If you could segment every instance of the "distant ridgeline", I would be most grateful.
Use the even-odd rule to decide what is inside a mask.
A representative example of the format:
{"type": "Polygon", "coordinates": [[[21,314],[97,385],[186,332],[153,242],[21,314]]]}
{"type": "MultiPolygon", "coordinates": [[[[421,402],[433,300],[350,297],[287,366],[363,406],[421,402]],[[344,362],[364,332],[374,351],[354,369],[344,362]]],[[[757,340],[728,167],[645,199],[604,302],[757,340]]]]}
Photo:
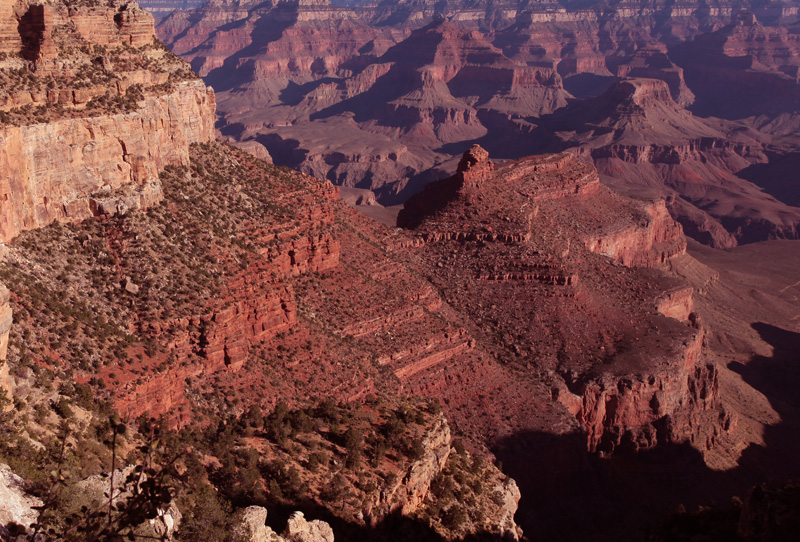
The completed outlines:
{"type": "Polygon", "coordinates": [[[629,194],[669,198],[669,211],[698,241],[722,248],[772,238],[797,238],[800,213],[791,175],[797,152],[790,134],[800,127],[800,45],[791,29],[798,20],[798,6],[793,3],[682,2],[665,4],[628,1],[609,4],[596,2],[385,1],[348,7],[324,0],[270,2],[212,0],[194,10],[174,12],[159,22],[157,31],[166,44],[185,59],[217,91],[220,132],[229,139],[264,145],[275,162],[353,189],[385,206],[401,203],[430,181],[452,174],[461,153],[477,142],[498,159],[511,159],[542,152],[570,151],[596,164],[606,183],[629,194]]]}
{"type": "Polygon", "coordinates": [[[198,7],[205,3],[206,0],[145,0],[139,3],[140,6],[150,12],[154,17],[159,18],[165,17],[175,10],[190,10],[198,7]]]}

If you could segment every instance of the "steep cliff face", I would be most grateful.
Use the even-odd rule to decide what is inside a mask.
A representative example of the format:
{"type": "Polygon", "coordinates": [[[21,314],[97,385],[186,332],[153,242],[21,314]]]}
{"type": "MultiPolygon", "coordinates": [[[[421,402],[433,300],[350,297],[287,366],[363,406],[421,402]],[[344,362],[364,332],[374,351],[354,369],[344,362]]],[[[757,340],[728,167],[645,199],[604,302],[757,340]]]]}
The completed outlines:
{"type": "Polygon", "coordinates": [[[158,174],[167,165],[187,164],[189,145],[214,138],[214,93],[192,75],[185,64],[160,46],[154,34],[152,17],[132,2],[72,6],[56,1],[40,3],[13,2],[2,5],[3,58],[0,62],[0,78],[3,82],[0,100],[0,165],[6,173],[1,184],[0,241],[7,242],[21,231],[46,225],[55,220],[76,221],[92,216],[152,205],[161,198],[158,174]]]}
{"type": "Polygon", "coordinates": [[[442,416],[436,419],[424,436],[422,442],[423,453],[422,457],[413,462],[402,477],[398,478],[396,485],[380,493],[379,500],[373,506],[374,513],[379,517],[383,517],[394,510],[398,510],[405,515],[413,514],[419,511],[428,495],[432,481],[443,469],[451,452],[451,445],[452,439],[449,426],[442,416]]]}
{"type": "Polygon", "coordinates": [[[629,225],[614,231],[606,231],[586,240],[586,246],[590,251],[608,256],[628,266],[652,267],[666,263],[674,257],[686,253],[686,242],[681,226],[672,219],[663,200],[647,203],[642,205],[644,219],[641,223],[629,225]]]}
{"type": "MultiPolygon", "coordinates": [[[[121,47],[138,48],[151,46],[155,37],[153,17],[132,1],[115,0],[104,4],[89,2],[78,5],[70,5],[58,0],[33,1],[23,0],[4,0],[0,6],[0,34],[3,38],[0,50],[3,56],[0,66],[17,68],[28,67],[40,78],[51,76],[57,78],[76,74],[81,68],[80,56],[92,54],[99,55],[121,47]],[[81,48],[87,46],[91,49],[73,52],[70,47],[81,48]]],[[[53,91],[52,84],[47,90],[53,91]]]]}
{"type": "Polygon", "coordinates": [[[214,94],[199,81],[179,83],[175,90],[164,95],[145,98],[133,112],[87,118],[77,118],[24,126],[0,127],[0,165],[6,173],[0,186],[2,205],[0,209],[0,240],[7,242],[21,231],[46,225],[54,220],[77,221],[98,214],[110,214],[130,208],[147,207],[160,200],[162,196],[157,174],[168,164],[188,164],[189,144],[213,139],[214,94]],[[123,188],[116,205],[107,199],[123,188]]]}
{"type": "Polygon", "coordinates": [[[0,51],[9,54],[22,53],[25,58],[36,61],[41,65],[56,66],[54,62],[58,56],[64,33],[74,31],[93,43],[103,46],[125,44],[135,47],[151,43],[154,35],[154,21],[151,15],[142,9],[134,2],[116,0],[106,4],[92,2],[71,6],[57,0],[34,1],[24,0],[4,0],[0,5],[0,38],[0,51]],[[74,28],[66,30],[69,25],[74,28]]]}
{"type": "Polygon", "coordinates": [[[589,450],[609,453],[619,448],[631,451],[652,448],[659,444],[690,441],[701,449],[712,449],[720,435],[731,429],[733,417],[721,407],[718,390],[717,368],[712,364],[703,361],[701,352],[704,333],[699,331],[685,342],[666,347],[662,354],[651,355],[651,369],[646,377],[637,375],[632,378],[620,378],[609,375],[599,376],[582,381],[566,381],[566,388],[556,392],[558,399],[573,412],[587,432],[589,450]]]}

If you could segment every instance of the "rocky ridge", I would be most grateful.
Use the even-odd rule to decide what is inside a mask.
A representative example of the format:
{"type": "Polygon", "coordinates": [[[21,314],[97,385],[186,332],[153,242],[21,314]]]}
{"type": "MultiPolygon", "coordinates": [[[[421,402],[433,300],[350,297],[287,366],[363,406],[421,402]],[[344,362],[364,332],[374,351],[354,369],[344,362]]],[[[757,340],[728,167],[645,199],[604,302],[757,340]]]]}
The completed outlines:
{"type": "MultiPolygon", "coordinates": [[[[633,302],[628,289],[621,298],[600,300],[595,284],[604,284],[605,294],[616,296],[610,286],[617,271],[600,271],[613,260],[592,264],[596,252],[628,266],[663,267],[686,251],[681,229],[667,214],[664,204],[649,204],[621,198],[600,184],[596,171],[567,154],[535,157],[495,167],[484,150],[476,147],[464,155],[456,176],[427,186],[419,196],[412,197],[398,217],[398,223],[412,228],[420,243],[421,260],[434,263],[427,269],[432,281],[444,290],[446,299],[471,315],[492,322],[493,333],[512,341],[521,363],[530,365],[534,358],[540,370],[563,374],[564,381],[553,380],[553,397],[567,407],[587,432],[589,449],[610,451],[623,444],[648,449],[660,440],[707,439],[702,446],[713,446],[714,434],[724,430],[724,423],[707,436],[693,435],[696,414],[717,417],[716,369],[701,358],[703,332],[691,312],[690,289],[684,284],[673,295],[647,301],[651,287],[660,280],[651,274],[633,302]],[[570,330],[582,338],[561,346],[562,354],[552,352],[546,329],[570,330]],[[536,305],[542,333],[519,329],[520,321],[529,321],[524,306],[536,305]],[[650,329],[629,330],[637,337],[632,344],[623,339],[631,323],[638,321],[650,329]],[[618,338],[598,344],[585,333],[618,338]],[[671,418],[671,427],[663,434],[658,426],[665,416],[671,418]],[[659,315],[656,308],[684,322],[680,325],[659,315]],[[647,336],[657,329],[659,347],[653,346],[647,336]],[[475,245],[475,249],[453,251],[453,244],[475,245]],[[604,360],[594,370],[591,363],[576,361],[593,359],[604,360]],[[556,316],[560,313],[573,315],[569,324],[556,316]],[[595,302],[603,318],[591,317],[595,302]],[[649,305],[653,307],[649,316],[638,312],[649,305]],[[615,307],[622,312],[613,316],[607,307],[615,307]],[[637,311],[636,317],[623,316],[627,310],[637,311]],[[622,376],[636,366],[636,376],[622,376]]],[[[625,272],[626,280],[635,283],[638,272],[625,272]]]]}

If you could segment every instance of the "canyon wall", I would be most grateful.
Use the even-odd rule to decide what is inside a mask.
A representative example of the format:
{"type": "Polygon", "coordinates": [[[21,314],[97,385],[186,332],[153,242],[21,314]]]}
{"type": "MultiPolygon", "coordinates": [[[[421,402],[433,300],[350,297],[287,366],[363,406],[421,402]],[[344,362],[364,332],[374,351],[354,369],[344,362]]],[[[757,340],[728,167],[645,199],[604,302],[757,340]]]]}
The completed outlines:
{"type": "Polygon", "coordinates": [[[12,389],[8,366],[6,362],[10,332],[13,321],[12,309],[10,303],[10,292],[4,285],[0,284],[0,391],[4,391],[10,400],[12,396],[12,389]]]}
{"type": "Polygon", "coordinates": [[[125,44],[135,47],[151,43],[155,35],[153,17],[134,1],[118,0],[102,3],[89,2],[70,6],[57,0],[1,0],[0,5],[0,52],[11,54],[21,53],[25,59],[48,63],[48,68],[55,70],[63,69],[64,65],[57,62],[58,53],[63,51],[63,37],[65,27],[71,27],[91,44],[103,46],[125,44]]]}
{"type": "Polygon", "coordinates": [[[619,378],[609,374],[578,382],[567,381],[565,388],[554,390],[554,397],[573,413],[587,433],[589,451],[610,453],[617,449],[632,451],[653,448],[660,444],[689,441],[703,451],[713,448],[719,436],[730,429],[734,421],[733,416],[721,407],[716,366],[703,360],[702,347],[704,332],[700,329],[685,344],[681,345],[673,359],[669,359],[663,354],[652,353],[648,374],[619,378]]]}
{"type": "MultiPolygon", "coordinates": [[[[189,145],[214,140],[215,94],[191,72],[186,64],[166,50],[155,37],[152,17],[134,2],[114,1],[103,4],[68,5],[57,1],[33,2],[4,0],[0,5],[0,172],[0,243],[8,243],[22,231],[39,228],[55,221],[77,222],[93,216],[123,214],[132,209],[150,207],[163,198],[159,174],[168,165],[189,165],[189,145]]],[[[0,359],[5,360],[12,317],[7,289],[0,297],[0,359]]],[[[11,381],[5,361],[0,366],[0,386],[10,393],[11,381]]],[[[159,400],[170,405],[169,396],[159,400]]]]}
{"type": "Polygon", "coordinates": [[[73,6],[57,1],[33,2],[4,0],[0,8],[0,138],[0,166],[5,174],[0,182],[0,242],[7,242],[22,230],[40,227],[55,220],[78,221],[97,214],[108,214],[151,205],[161,198],[158,174],[166,165],[187,165],[189,145],[214,139],[215,94],[190,72],[186,64],[164,49],[155,36],[153,18],[135,3],[116,0],[102,5],[89,3],[73,6]]]}
{"type": "Polygon", "coordinates": [[[77,221],[100,213],[109,214],[126,208],[145,207],[160,200],[159,172],[167,165],[188,165],[189,144],[213,140],[214,94],[201,81],[179,83],[175,91],[164,95],[145,98],[135,112],[85,118],[65,119],[49,123],[24,126],[0,127],[0,167],[6,173],[0,185],[0,241],[7,242],[21,231],[46,225],[54,220],[77,221]],[[120,189],[127,190],[116,205],[106,199],[120,189]]]}

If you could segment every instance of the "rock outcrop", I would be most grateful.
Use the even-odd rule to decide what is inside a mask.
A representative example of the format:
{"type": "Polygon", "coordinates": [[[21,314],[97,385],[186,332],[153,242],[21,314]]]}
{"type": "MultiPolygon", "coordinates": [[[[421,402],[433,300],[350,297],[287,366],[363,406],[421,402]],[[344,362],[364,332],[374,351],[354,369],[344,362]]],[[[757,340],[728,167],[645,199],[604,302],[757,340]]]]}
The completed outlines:
{"type": "Polygon", "coordinates": [[[166,165],[187,165],[189,145],[214,139],[215,94],[192,74],[187,65],[162,48],[154,34],[152,17],[133,2],[112,2],[103,6],[85,5],[70,7],[62,2],[29,3],[20,1],[3,3],[0,15],[4,35],[0,75],[5,84],[0,95],[0,167],[5,173],[0,184],[0,242],[7,242],[21,231],[46,225],[54,220],[77,221],[99,214],[108,214],[149,206],[161,199],[158,174],[166,165]],[[28,79],[19,74],[30,72],[28,79]]]}
{"type": "Polygon", "coordinates": [[[319,520],[307,521],[302,512],[294,512],[290,517],[283,533],[279,535],[266,525],[267,511],[264,507],[250,506],[244,510],[239,535],[243,541],[250,542],[334,542],[334,533],[330,526],[325,522],[319,520]]]}
{"type": "Polygon", "coordinates": [[[19,530],[11,530],[17,528],[22,528],[23,534],[28,527],[37,521],[39,514],[36,508],[44,504],[40,499],[25,492],[23,480],[11,471],[8,465],[0,463],[0,504],[0,537],[11,539],[11,534],[21,534],[19,530]]]}
{"type": "Polygon", "coordinates": [[[667,351],[662,359],[652,354],[650,374],[645,378],[620,378],[608,375],[599,376],[583,381],[567,381],[567,387],[556,394],[559,400],[573,412],[587,431],[590,451],[610,452],[619,447],[633,451],[652,448],[661,443],[679,442],[688,440],[702,449],[710,449],[715,446],[717,438],[731,427],[731,414],[718,410],[719,398],[716,366],[703,361],[701,351],[703,334],[698,332],[689,344],[675,345],[683,352],[667,351]]]}
{"type": "MultiPolygon", "coordinates": [[[[70,512],[80,513],[80,506],[84,505],[97,507],[97,503],[107,503],[109,496],[113,492],[114,502],[122,505],[131,498],[136,484],[144,482],[148,477],[145,473],[139,480],[139,475],[134,471],[135,467],[131,465],[111,472],[92,476],[75,484],[70,505],[70,512]],[[113,479],[113,489],[111,484],[113,479]]],[[[146,536],[150,535],[166,541],[173,541],[173,535],[179,528],[183,515],[174,500],[158,508],[155,517],[148,519],[139,527],[140,534],[146,536]]]]}
{"type": "Polygon", "coordinates": [[[439,416],[431,425],[422,440],[423,456],[412,463],[402,477],[398,477],[397,483],[381,492],[378,501],[372,505],[372,517],[377,519],[385,517],[395,510],[406,516],[412,515],[419,511],[427,498],[431,483],[444,467],[451,452],[451,434],[449,426],[443,416],[439,416]]]}
{"type": "Polygon", "coordinates": [[[325,522],[318,520],[307,521],[302,512],[294,512],[288,520],[286,529],[284,533],[286,540],[293,542],[334,542],[334,535],[330,526],[325,522]]]}
{"type": "Polygon", "coordinates": [[[664,199],[655,202],[642,204],[642,222],[628,225],[619,229],[603,232],[586,240],[586,246],[590,251],[608,256],[627,266],[653,267],[666,263],[674,257],[686,253],[686,243],[682,227],[672,219],[668,211],[664,199]]]}
{"type": "Polygon", "coordinates": [[[635,267],[667,268],[671,259],[684,255],[686,246],[680,226],[670,218],[664,202],[648,203],[617,196],[600,184],[596,170],[569,155],[538,156],[495,167],[483,149],[476,147],[466,153],[455,177],[427,185],[421,194],[410,199],[398,217],[398,225],[410,227],[421,242],[421,260],[433,262],[428,272],[435,283],[460,294],[447,297],[450,302],[493,323],[493,333],[506,337],[522,360],[561,375],[553,379],[552,397],[567,407],[586,432],[588,449],[609,452],[619,447],[651,448],[660,443],[689,440],[704,448],[714,446],[715,438],[730,424],[720,412],[715,367],[704,360],[701,353],[703,334],[690,311],[691,288],[665,276],[639,273],[635,267]],[[546,333],[520,328],[526,305],[537,305],[537,318],[543,328],[570,329],[577,335],[555,341],[546,333]],[[620,297],[606,297],[616,275],[623,283],[620,297]],[[547,361],[552,343],[560,344],[553,363],[547,361]],[[593,254],[605,256],[605,262],[587,266],[593,254]],[[629,298],[630,287],[642,292],[635,302],[629,298]],[[635,268],[624,273],[614,269],[620,264],[635,268]],[[596,320],[590,314],[594,306],[603,316],[596,320]],[[569,323],[557,316],[561,312],[571,315],[569,323]],[[650,311],[639,312],[649,298],[650,311]],[[635,331],[637,321],[649,328],[635,331]],[[617,339],[597,341],[598,335],[617,339]],[[631,286],[636,280],[649,286],[631,286]],[[682,321],[664,318],[663,313],[682,321]]]}

